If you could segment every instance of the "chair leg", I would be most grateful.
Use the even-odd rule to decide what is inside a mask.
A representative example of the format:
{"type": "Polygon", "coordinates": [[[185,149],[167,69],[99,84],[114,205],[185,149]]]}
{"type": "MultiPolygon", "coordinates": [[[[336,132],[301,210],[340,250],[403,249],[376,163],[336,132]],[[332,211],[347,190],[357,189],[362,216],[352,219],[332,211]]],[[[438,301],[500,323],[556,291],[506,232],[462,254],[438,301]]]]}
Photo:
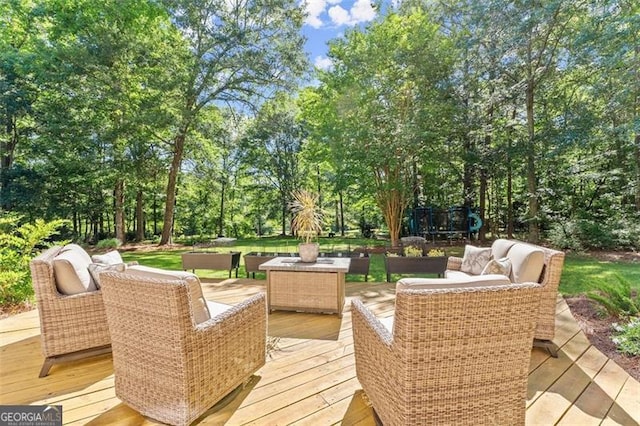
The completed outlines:
{"type": "Polygon", "coordinates": [[[376,426],[384,426],[384,425],[378,414],[372,406],[373,415],[376,426]]]}
{"type": "Polygon", "coordinates": [[[47,376],[51,367],[55,364],[65,363],[105,354],[112,352],[111,345],[105,345],[99,347],[91,348],[70,353],[47,357],[44,362],[39,375],[40,378],[47,376]]]}
{"type": "Polygon", "coordinates": [[[557,345],[550,340],[534,339],[533,346],[534,347],[539,347],[545,349],[549,352],[550,356],[554,358],[558,358],[558,349],[557,345]]]}
{"type": "Polygon", "coordinates": [[[50,369],[53,365],[55,361],[51,358],[45,358],[43,365],[39,374],[39,378],[42,378],[48,375],[50,369]]]}

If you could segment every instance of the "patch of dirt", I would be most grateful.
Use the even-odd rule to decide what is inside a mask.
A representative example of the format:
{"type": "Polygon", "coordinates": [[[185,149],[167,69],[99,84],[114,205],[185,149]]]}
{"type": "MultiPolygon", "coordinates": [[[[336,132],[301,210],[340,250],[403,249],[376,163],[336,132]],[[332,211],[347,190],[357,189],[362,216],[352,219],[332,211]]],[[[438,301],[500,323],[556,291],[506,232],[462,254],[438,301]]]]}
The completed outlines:
{"type": "Polygon", "coordinates": [[[590,342],[607,357],[615,362],[622,368],[638,381],[640,381],[640,356],[631,357],[620,353],[616,350],[616,345],[611,341],[612,330],[611,325],[617,321],[614,317],[602,315],[597,307],[596,303],[592,301],[583,295],[565,298],[571,312],[590,342]]]}

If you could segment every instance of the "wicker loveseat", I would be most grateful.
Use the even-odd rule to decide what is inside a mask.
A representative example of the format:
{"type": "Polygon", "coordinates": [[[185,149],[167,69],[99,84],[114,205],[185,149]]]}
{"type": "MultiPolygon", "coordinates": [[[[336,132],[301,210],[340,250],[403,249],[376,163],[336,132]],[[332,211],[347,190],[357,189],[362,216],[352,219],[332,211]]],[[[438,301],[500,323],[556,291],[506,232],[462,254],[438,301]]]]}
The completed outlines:
{"type": "MultiPolygon", "coordinates": [[[[525,255],[529,253],[538,252],[542,263],[541,270],[536,269],[534,273],[536,279],[532,280],[541,284],[542,288],[540,295],[541,300],[535,335],[534,346],[546,348],[552,356],[557,357],[557,347],[552,341],[555,335],[555,324],[557,297],[558,288],[564,263],[565,253],[556,250],[515,240],[497,239],[492,243],[490,255],[493,259],[506,258],[520,259],[515,261],[509,277],[512,282],[523,282],[518,279],[518,275],[527,276],[527,271],[517,271],[516,268],[526,269],[531,266],[531,262],[527,262],[525,255]]],[[[449,257],[445,277],[452,278],[459,278],[463,275],[469,275],[462,272],[463,258],[457,257],[449,257]]]]}
{"type": "Polygon", "coordinates": [[[234,306],[210,302],[204,303],[199,280],[194,276],[165,276],[163,280],[160,272],[138,274],[107,272],[102,273],[101,280],[108,325],[111,332],[116,396],[142,414],[165,423],[179,425],[190,424],[226,395],[245,382],[265,363],[266,349],[266,298],[264,294],[255,295],[234,306]]]}
{"type": "Polygon", "coordinates": [[[358,299],[352,302],[353,330],[357,376],[377,415],[385,426],[401,425],[482,424],[524,425],[528,368],[531,355],[531,347],[539,301],[540,285],[534,283],[512,284],[504,277],[494,276],[468,280],[430,279],[397,285],[394,317],[379,320],[358,299]]]}

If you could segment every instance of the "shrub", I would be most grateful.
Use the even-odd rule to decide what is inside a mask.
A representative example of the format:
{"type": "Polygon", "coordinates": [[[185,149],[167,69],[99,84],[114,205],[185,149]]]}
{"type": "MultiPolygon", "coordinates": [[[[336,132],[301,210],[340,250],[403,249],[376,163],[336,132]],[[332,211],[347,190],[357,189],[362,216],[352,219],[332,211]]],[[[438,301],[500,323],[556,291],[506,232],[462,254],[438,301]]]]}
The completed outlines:
{"type": "Polygon", "coordinates": [[[631,287],[630,283],[620,276],[615,274],[616,281],[612,283],[601,283],[598,290],[587,293],[587,297],[597,302],[606,310],[608,314],[617,317],[626,317],[640,314],[640,295],[632,293],[631,287]]]}
{"type": "Polygon", "coordinates": [[[59,228],[69,222],[64,220],[56,220],[49,223],[39,219],[32,224],[28,223],[20,224],[21,217],[9,214],[0,216],[0,305],[18,303],[28,300],[33,294],[33,288],[31,284],[29,264],[30,260],[37,255],[38,248],[48,245],[44,242],[50,237],[58,233],[59,228]]]}
{"type": "Polygon", "coordinates": [[[109,239],[104,239],[99,241],[96,245],[96,248],[101,249],[115,249],[121,246],[122,245],[121,241],[116,238],[107,238],[109,239]]]}
{"type": "Polygon", "coordinates": [[[611,218],[607,220],[581,219],[560,220],[554,223],[549,233],[549,238],[553,245],[562,249],[568,249],[580,252],[589,249],[612,250],[635,250],[640,249],[640,227],[637,218],[623,218],[611,218]]]}
{"type": "Polygon", "coordinates": [[[408,245],[410,246],[405,247],[404,250],[404,255],[407,257],[420,257],[423,255],[423,251],[421,248],[414,246],[408,245]]]}
{"type": "Polygon", "coordinates": [[[640,317],[635,317],[625,324],[620,324],[614,323],[612,326],[614,330],[614,336],[611,340],[616,344],[618,352],[631,356],[640,356],[640,317]]]}

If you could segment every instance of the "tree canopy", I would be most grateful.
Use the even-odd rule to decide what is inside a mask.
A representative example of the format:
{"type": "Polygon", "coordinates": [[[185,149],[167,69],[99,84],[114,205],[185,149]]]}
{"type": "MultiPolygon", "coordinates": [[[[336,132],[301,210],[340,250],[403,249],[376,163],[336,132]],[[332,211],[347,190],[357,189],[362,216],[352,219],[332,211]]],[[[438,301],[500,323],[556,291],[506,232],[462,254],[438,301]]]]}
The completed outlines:
{"type": "Polygon", "coordinates": [[[411,0],[383,8],[377,19],[365,26],[356,26],[329,43],[330,69],[309,69],[301,29],[305,15],[299,3],[291,0],[105,1],[11,0],[0,3],[0,207],[19,214],[24,221],[68,219],[65,237],[94,242],[112,236],[122,241],[156,236],[163,245],[174,235],[246,235],[290,232],[290,213],[286,207],[294,189],[308,189],[319,194],[327,230],[342,231],[371,223],[389,233],[393,245],[408,229],[406,217],[411,208],[466,206],[477,209],[485,224],[477,237],[518,234],[533,241],[546,237],[561,247],[639,248],[640,236],[640,5],[630,0],[507,2],[501,0],[431,1],[411,0]]]}

